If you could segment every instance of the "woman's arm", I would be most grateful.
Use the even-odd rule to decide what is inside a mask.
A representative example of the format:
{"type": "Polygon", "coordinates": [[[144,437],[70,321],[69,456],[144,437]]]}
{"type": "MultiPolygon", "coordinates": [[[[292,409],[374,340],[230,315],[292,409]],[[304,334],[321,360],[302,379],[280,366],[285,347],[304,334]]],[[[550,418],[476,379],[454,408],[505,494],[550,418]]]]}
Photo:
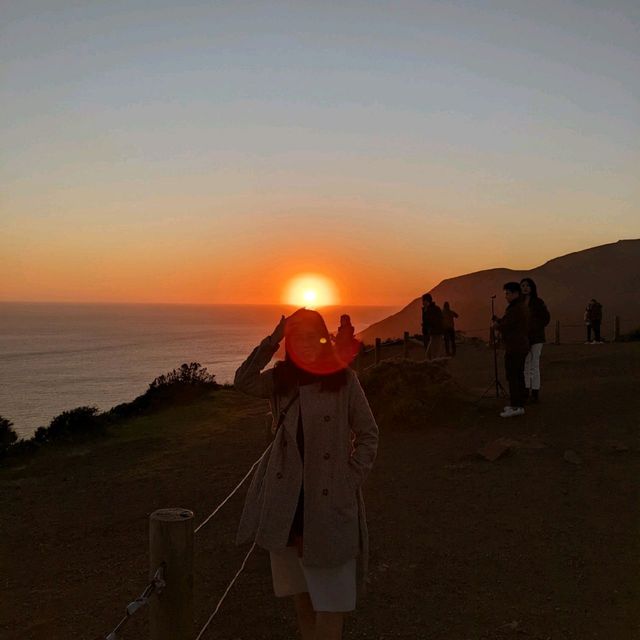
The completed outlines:
{"type": "Polygon", "coordinates": [[[234,384],[237,389],[249,395],[270,399],[273,394],[273,382],[271,370],[261,373],[278,350],[280,342],[284,336],[286,321],[284,314],[272,334],[263,340],[251,353],[235,373],[234,384]]]}
{"type": "Polygon", "coordinates": [[[377,455],[378,439],[378,427],[369,405],[367,399],[355,373],[353,373],[349,393],[349,421],[351,429],[355,436],[354,449],[350,461],[350,466],[357,478],[358,486],[363,483],[371,469],[377,455]]]}
{"type": "Polygon", "coordinates": [[[264,367],[268,364],[278,349],[279,345],[273,344],[271,335],[262,341],[251,353],[249,356],[237,370],[234,379],[234,384],[235,388],[249,395],[265,398],[271,398],[273,388],[272,375],[271,371],[261,372],[264,367]]]}

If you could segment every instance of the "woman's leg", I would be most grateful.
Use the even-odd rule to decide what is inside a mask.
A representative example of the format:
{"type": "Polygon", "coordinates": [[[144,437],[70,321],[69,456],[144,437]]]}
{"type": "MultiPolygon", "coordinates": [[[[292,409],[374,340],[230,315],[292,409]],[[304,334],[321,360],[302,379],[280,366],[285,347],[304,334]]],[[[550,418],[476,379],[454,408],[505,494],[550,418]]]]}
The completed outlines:
{"type": "Polygon", "coordinates": [[[316,632],[313,640],[341,640],[345,613],[339,612],[318,612],[316,615],[316,632]]]}
{"type": "Polygon", "coordinates": [[[316,634],[316,624],[317,618],[310,599],[309,593],[301,593],[293,596],[294,604],[301,636],[303,640],[314,640],[318,637],[316,634]]]}
{"type": "MultiPolygon", "coordinates": [[[[531,389],[535,390],[539,390],[541,385],[540,366],[541,350],[542,352],[543,343],[537,343],[532,345],[528,357],[531,356],[530,368],[531,380],[531,389]]],[[[527,381],[527,387],[528,385],[528,379],[527,381]]]]}

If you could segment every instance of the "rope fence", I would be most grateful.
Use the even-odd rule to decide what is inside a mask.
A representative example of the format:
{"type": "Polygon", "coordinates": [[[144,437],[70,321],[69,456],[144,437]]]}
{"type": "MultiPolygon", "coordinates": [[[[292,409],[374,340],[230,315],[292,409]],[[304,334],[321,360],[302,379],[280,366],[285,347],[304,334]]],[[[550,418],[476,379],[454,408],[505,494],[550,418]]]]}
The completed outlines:
{"type": "MultiPolygon", "coordinates": [[[[152,596],[163,592],[167,586],[164,576],[165,564],[163,563],[156,570],[153,577],[140,596],[129,604],[126,608],[125,615],[111,632],[105,636],[103,636],[104,640],[119,640],[119,633],[134,614],[150,602],[152,596]]],[[[239,490],[272,447],[271,443],[252,465],[240,481],[195,530],[191,527],[191,538],[201,530],[227,503],[239,490]]],[[[245,568],[249,558],[255,549],[254,542],[244,558],[240,567],[218,601],[212,613],[194,640],[201,640],[210,624],[219,611],[224,601],[245,568]]],[[[174,640],[189,640],[192,634],[180,630],[176,636],[173,632],[168,635],[158,635],[158,638],[170,638],[174,640]]],[[[152,513],[151,519],[160,512],[169,512],[178,511],[182,517],[191,520],[192,513],[181,510],[167,510],[152,513]]],[[[184,566],[192,564],[192,559],[185,561],[184,566]]],[[[175,610],[176,606],[170,606],[171,610],[175,610]]],[[[190,611],[192,606],[185,607],[190,611]]],[[[152,639],[155,639],[152,628],[152,639]]],[[[179,570],[181,562],[177,563],[179,570]]],[[[149,537],[153,538],[153,534],[149,537]]]]}
{"type": "Polygon", "coordinates": [[[211,622],[219,610],[224,600],[231,589],[244,569],[249,558],[256,546],[254,542],[245,557],[239,569],[232,580],[228,585],[210,617],[197,635],[196,640],[200,640],[211,622]]]}
{"type": "MultiPolygon", "coordinates": [[[[547,342],[554,344],[579,344],[587,341],[587,325],[583,322],[572,323],[556,320],[554,324],[547,327],[547,342]]],[[[414,344],[422,345],[422,338],[405,330],[403,338],[389,339],[383,341],[377,337],[373,346],[363,346],[358,355],[359,359],[370,354],[374,354],[374,360],[376,365],[382,358],[381,350],[402,345],[404,349],[403,356],[408,357],[409,345],[414,344]]],[[[493,338],[493,329],[489,326],[477,328],[470,328],[466,327],[462,330],[456,330],[456,338],[462,341],[478,338],[478,334],[487,336],[487,340],[491,345],[493,338]]],[[[621,330],[622,322],[620,316],[614,316],[613,321],[612,332],[607,341],[618,342],[621,338],[621,330]]],[[[355,367],[358,369],[358,362],[355,367]]]]}
{"type": "Polygon", "coordinates": [[[125,615],[116,626],[111,633],[105,636],[105,640],[117,640],[119,632],[136,612],[149,603],[149,600],[154,593],[159,593],[165,588],[166,584],[163,578],[163,573],[164,567],[161,565],[156,571],[153,577],[140,596],[126,607],[125,615]]]}
{"type": "Polygon", "coordinates": [[[229,494],[213,511],[195,530],[193,534],[196,534],[207,524],[241,487],[254,470],[267,454],[273,445],[269,445],[262,454],[253,464],[249,470],[236,486],[229,494]]]}

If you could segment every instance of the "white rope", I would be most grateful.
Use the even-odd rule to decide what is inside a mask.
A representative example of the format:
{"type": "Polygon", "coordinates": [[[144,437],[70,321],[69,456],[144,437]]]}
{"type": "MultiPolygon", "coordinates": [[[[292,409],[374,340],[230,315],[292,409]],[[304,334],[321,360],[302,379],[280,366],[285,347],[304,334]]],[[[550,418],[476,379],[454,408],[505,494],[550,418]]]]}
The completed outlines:
{"type": "Polygon", "coordinates": [[[218,612],[224,600],[238,578],[244,569],[249,558],[255,547],[255,542],[254,542],[245,557],[239,569],[218,602],[215,609],[201,630],[195,640],[200,640],[208,627],[210,623],[218,612]]]}
{"type": "Polygon", "coordinates": [[[151,596],[155,593],[160,593],[166,586],[164,579],[164,563],[156,571],[152,579],[139,597],[127,606],[125,615],[110,634],[106,635],[105,640],[118,640],[118,633],[122,627],[126,624],[131,616],[148,603],[151,596]]]}
{"type": "Polygon", "coordinates": [[[215,509],[195,530],[194,534],[207,524],[212,517],[216,514],[240,488],[242,485],[251,474],[255,468],[262,460],[268,452],[272,445],[270,444],[260,457],[251,467],[246,474],[238,484],[231,492],[215,509]]]}

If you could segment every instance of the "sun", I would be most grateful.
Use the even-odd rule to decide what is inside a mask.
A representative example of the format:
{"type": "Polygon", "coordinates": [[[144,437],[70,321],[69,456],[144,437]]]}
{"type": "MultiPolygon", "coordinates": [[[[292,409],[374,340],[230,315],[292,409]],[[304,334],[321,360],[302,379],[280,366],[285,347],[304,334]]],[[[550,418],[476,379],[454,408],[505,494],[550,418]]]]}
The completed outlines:
{"type": "Polygon", "coordinates": [[[334,305],[339,302],[339,297],[336,285],[328,278],[319,274],[309,273],[297,275],[290,280],[286,286],[281,300],[286,304],[314,309],[320,307],[334,305]]]}

